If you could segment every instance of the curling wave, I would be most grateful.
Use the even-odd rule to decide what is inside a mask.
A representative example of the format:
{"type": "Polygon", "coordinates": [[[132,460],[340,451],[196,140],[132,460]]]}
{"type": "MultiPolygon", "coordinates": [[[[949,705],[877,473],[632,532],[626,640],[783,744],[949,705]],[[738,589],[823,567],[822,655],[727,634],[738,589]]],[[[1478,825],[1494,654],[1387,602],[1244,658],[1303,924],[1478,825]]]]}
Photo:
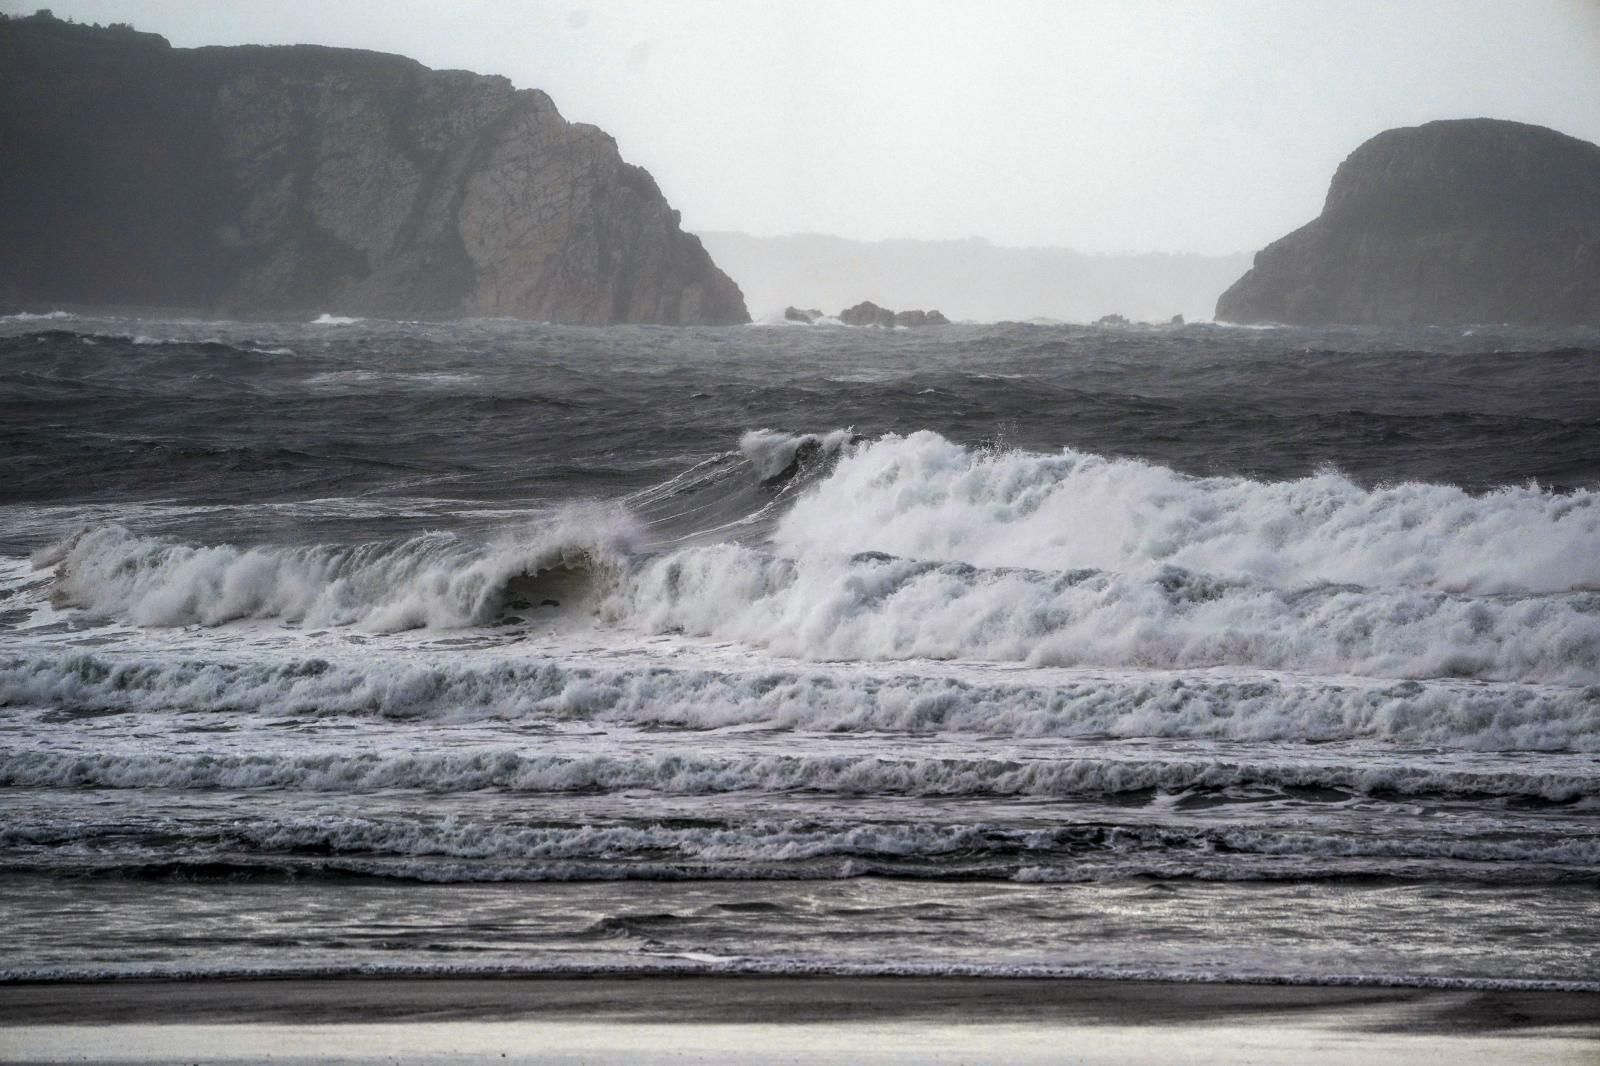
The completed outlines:
{"type": "Polygon", "coordinates": [[[547,591],[567,591],[574,576],[625,557],[637,530],[628,515],[611,509],[573,508],[530,530],[508,533],[487,545],[449,534],[428,534],[399,541],[275,548],[200,547],[134,535],[120,525],[87,529],[35,555],[35,566],[56,568],[51,597],[58,604],[146,626],[213,625],[245,619],[276,618],[314,626],[359,625],[382,633],[421,627],[456,627],[486,624],[507,606],[537,606],[547,591]]]}

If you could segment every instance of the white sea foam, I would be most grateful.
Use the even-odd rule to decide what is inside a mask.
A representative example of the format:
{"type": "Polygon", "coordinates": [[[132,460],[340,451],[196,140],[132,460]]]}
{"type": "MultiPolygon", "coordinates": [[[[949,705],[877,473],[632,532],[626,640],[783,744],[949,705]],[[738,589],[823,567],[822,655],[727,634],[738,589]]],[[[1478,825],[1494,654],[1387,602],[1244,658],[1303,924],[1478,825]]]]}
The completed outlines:
{"type": "Polygon", "coordinates": [[[776,663],[736,670],[696,667],[675,656],[644,656],[626,664],[458,655],[445,659],[367,651],[354,662],[333,657],[206,661],[189,652],[130,656],[72,650],[0,659],[0,706],[59,706],[140,713],[238,711],[289,714],[375,714],[398,718],[542,717],[698,729],[748,725],[839,733],[949,733],[1020,737],[1153,737],[1251,741],[1372,739],[1453,750],[1600,751],[1600,693],[1592,689],[1451,682],[1374,683],[1340,679],[1131,671],[1119,674],[1052,671],[1000,681],[890,669],[785,668],[776,663]]]}
{"type": "Polygon", "coordinates": [[[606,594],[602,611],[613,620],[654,630],[737,640],[803,659],[886,660],[916,658],[1011,660],[1036,665],[1190,668],[1224,665],[1389,677],[1461,677],[1590,685],[1600,683],[1600,598],[1592,593],[1514,599],[1464,596],[1419,589],[1366,589],[1332,585],[1289,591],[1258,583],[1221,581],[1169,567],[1143,577],[1094,571],[1060,573],[928,563],[882,556],[777,558],[739,545],[687,549],[646,562],[606,594]]]}
{"type": "MultiPolygon", "coordinates": [[[[1031,758],[891,757],[886,753],[803,755],[666,750],[648,755],[549,753],[509,746],[421,751],[157,751],[142,747],[116,746],[93,750],[0,750],[0,786],[58,788],[276,789],[323,792],[366,792],[395,789],[450,793],[490,790],[546,793],[643,790],[682,795],[807,792],[857,796],[963,797],[968,796],[1087,797],[1153,790],[1174,793],[1196,790],[1313,788],[1365,794],[1502,796],[1567,801],[1600,795],[1600,774],[1571,764],[1564,769],[1466,769],[1429,760],[1344,763],[1338,761],[1224,757],[1143,758],[1125,753],[1080,756],[1067,751],[1031,758]]],[[[1589,848],[1592,861],[1600,862],[1600,840],[1575,841],[1589,848]]]]}
{"type": "Polygon", "coordinates": [[[309,323],[313,325],[338,326],[352,325],[364,322],[364,318],[342,316],[329,313],[323,313],[309,323]]]}
{"type": "Polygon", "coordinates": [[[61,310],[54,310],[49,312],[40,313],[20,312],[0,317],[0,321],[28,322],[37,321],[56,321],[77,319],[77,315],[61,310]]]}
{"type": "Polygon", "coordinates": [[[1195,478],[1139,460],[1111,459],[1068,449],[1054,455],[966,448],[925,430],[906,437],[892,436],[851,448],[830,475],[792,509],[776,531],[775,546],[788,555],[877,551],[912,558],[1057,571],[1093,568],[1135,573],[1171,565],[1212,575],[1290,586],[1331,582],[1371,586],[1401,585],[1476,593],[1554,592],[1600,588],[1600,493],[1586,490],[1560,495],[1533,486],[1504,488],[1478,497],[1447,485],[1408,483],[1367,489],[1332,471],[1293,481],[1261,482],[1237,477],[1195,478]]]}

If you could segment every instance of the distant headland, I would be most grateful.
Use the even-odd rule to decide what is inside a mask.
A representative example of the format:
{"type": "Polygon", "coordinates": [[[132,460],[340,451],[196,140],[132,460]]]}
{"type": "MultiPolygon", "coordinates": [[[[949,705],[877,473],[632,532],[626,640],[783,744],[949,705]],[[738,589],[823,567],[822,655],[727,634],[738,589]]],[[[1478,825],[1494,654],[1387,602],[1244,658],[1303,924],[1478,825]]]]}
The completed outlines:
{"type": "Polygon", "coordinates": [[[321,312],[417,317],[506,316],[570,323],[728,324],[749,321],[741,290],[711,259],[644,169],[624,162],[613,139],[595,126],[567,122],[545,93],[465,71],[434,71],[401,56],[316,46],[172,48],[165,39],[120,25],[105,28],[64,23],[43,13],[0,21],[0,249],[0,300],[186,307],[240,315],[321,312]]]}
{"type": "Polygon", "coordinates": [[[1464,119],[1390,130],[1365,142],[1337,168],[1321,216],[1258,252],[1253,267],[1218,299],[1216,319],[1240,323],[1405,325],[1499,323],[1541,326],[1600,325],[1600,146],[1538,126],[1491,119],[1464,119]]]}

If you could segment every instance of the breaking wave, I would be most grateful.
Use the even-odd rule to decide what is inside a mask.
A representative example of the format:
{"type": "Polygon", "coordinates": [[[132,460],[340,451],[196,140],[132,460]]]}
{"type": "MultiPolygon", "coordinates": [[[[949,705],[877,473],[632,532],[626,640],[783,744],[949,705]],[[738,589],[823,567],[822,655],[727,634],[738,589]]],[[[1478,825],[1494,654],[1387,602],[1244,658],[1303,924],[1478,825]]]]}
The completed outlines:
{"type": "Polygon", "coordinates": [[[1159,737],[1249,741],[1375,740],[1456,750],[1600,752],[1600,690],[1445,681],[1373,683],[1342,679],[1140,673],[1103,676],[1057,676],[988,682],[966,678],[770,666],[746,671],[697,668],[652,661],[624,666],[585,666],[549,660],[486,659],[433,661],[370,653],[357,663],[295,658],[258,662],[199,661],[179,656],[124,657],[77,652],[0,660],[0,706],[69,708],[118,712],[342,714],[454,719],[539,717],[686,729],[744,726],[851,733],[957,733],[1017,737],[1159,737]]]}
{"type": "Polygon", "coordinates": [[[1586,489],[1563,495],[1529,485],[1474,496],[1454,486],[1412,483],[1365,488],[1334,472],[1283,482],[1192,477],[1152,463],[1065,450],[1055,455],[968,448],[924,430],[906,437],[889,436],[852,450],[827,479],[794,506],[777,531],[774,544],[785,554],[881,552],[914,559],[1055,571],[1089,568],[1137,574],[1171,566],[1228,580],[1261,582],[1283,587],[1328,584],[1413,587],[1478,594],[1542,593],[1600,589],[1600,493],[1586,489]]]}
{"type": "Polygon", "coordinates": [[[717,458],[628,503],[677,519],[696,513],[717,536],[681,536],[644,551],[641,520],[618,508],[573,508],[484,544],[440,533],[398,542],[294,548],[201,547],[166,543],[111,526],[84,532],[36,557],[38,565],[57,565],[55,600],[97,615],[155,627],[273,617],[312,626],[356,624],[375,631],[485,625],[511,604],[527,607],[585,601],[584,623],[731,640],[807,660],[980,659],[1036,665],[1191,669],[1224,666],[1397,678],[1453,677],[1587,686],[1600,684],[1600,499],[1588,490],[1562,495],[1529,486],[1475,496],[1445,485],[1408,484],[1364,489],[1332,472],[1291,482],[1189,477],[1158,466],[1067,451],[1054,456],[961,447],[929,432],[860,443],[848,431],[798,436],[758,429],[741,439],[742,461],[717,458]],[[585,576],[553,595],[537,586],[575,571],[585,576]],[[708,495],[738,503],[718,509],[708,495]]]}

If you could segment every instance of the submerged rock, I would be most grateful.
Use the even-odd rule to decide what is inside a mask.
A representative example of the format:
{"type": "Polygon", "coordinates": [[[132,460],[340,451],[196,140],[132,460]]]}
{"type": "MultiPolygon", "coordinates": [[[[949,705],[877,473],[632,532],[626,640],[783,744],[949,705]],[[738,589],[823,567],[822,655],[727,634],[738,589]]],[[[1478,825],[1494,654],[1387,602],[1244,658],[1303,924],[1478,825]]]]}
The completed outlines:
{"type": "Polygon", "coordinates": [[[612,138],[594,126],[567,122],[544,92],[514,89],[506,78],[430,69],[400,56],[315,46],[174,48],[156,35],[64,23],[42,15],[0,22],[0,139],[7,161],[0,169],[0,292],[17,301],[177,306],[265,314],[323,312],[386,316],[505,316],[583,324],[626,322],[707,324],[748,322],[741,290],[713,262],[646,171],[623,161],[612,138]]]}
{"type": "Polygon", "coordinates": [[[1258,252],[1253,267],[1220,297],[1216,310],[1217,320],[1247,323],[1402,325],[1500,323],[1552,326],[1600,323],[1600,147],[1542,127],[1491,119],[1447,120],[1387,131],[1362,144],[1337,168],[1321,216],[1258,252]]]}

